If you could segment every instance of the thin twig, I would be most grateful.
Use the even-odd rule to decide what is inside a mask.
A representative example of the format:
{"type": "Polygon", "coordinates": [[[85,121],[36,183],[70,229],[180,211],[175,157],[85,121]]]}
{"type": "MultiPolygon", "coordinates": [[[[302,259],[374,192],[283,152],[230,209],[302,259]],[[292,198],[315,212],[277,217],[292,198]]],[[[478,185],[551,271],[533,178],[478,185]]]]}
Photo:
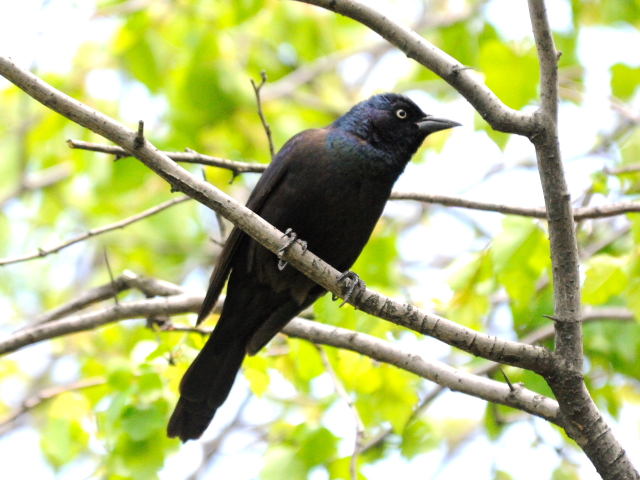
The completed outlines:
{"type": "Polygon", "coordinates": [[[22,262],[38,258],[42,258],[51,254],[56,253],[65,248],[94,236],[125,227],[131,224],[160,212],[174,205],[190,200],[191,198],[187,196],[176,198],[151,208],[140,213],[115,223],[94,229],[88,231],[49,249],[38,249],[37,252],[20,256],[0,259],[0,266],[22,262]]]}
{"type": "MultiPolygon", "coordinates": [[[[392,192],[390,200],[412,200],[449,206],[514,215],[544,219],[547,218],[546,207],[520,207],[508,205],[477,201],[458,197],[412,192],[392,192]]],[[[582,207],[573,209],[573,216],[575,221],[590,219],[605,218],[629,213],[640,212],[640,202],[620,202],[607,205],[587,207],[582,207]]]]}
{"type": "Polygon", "coordinates": [[[255,93],[257,105],[258,113],[262,123],[268,139],[271,158],[275,157],[275,153],[270,126],[267,122],[265,116],[263,112],[260,95],[260,91],[267,81],[266,71],[262,70],[260,73],[262,81],[258,86],[255,82],[251,77],[251,83],[253,87],[255,93]]]}
{"type": "Polygon", "coordinates": [[[155,296],[166,296],[179,295],[189,292],[185,289],[172,283],[166,281],[148,277],[139,276],[126,269],[124,273],[108,284],[93,288],[82,293],[70,302],[49,311],[34,318],[30,324],[16,331],[19,332],[68,316],[92,305],[113,297],[115,289],[117,294],[131,288],[135,288],[144,293],[147,298],[151,298],[155,296]]]}
{"type": "Polygon", "coordinates": [[[138,129],[135,137],[133,142],[133,146],[135,149],[140,148],[144,145],[145,140],[144,133],[144,124],[143,120],[139,120],[138,125],[138,129]]]}
{"type": "Polygon", "coordinates": [[[26,192],[37,190],[53,185],[71,176],[73,169],[70,163],[62,163],[35,173],[33,173],[23,176],[18,186],[0,198],[0,209],[9,201],[21,195],[26,192]]]}
{"type": "Polygon", "coordinates": [[[71,383],[45,389],[34,395],[26,399],[19,408],[0,421],[0,435],[4,435],[8,430],[10,425],[14,422],[21,416],[45,402],[64,393],[97,386],[106,384],[106,380],[103,376],[79,380],[71,383]]]}
{"type": "Polygon", "coordinates": [[[115,304],[119,306],[119,300],[117,295],[118,293],[118,287],[115,282],[115,281],[107,253],[106,247],[103,247],[103,255],[105,263],[109,276],[110,280],[110,284],[112,288],[112,294],[115,304]]]}
{"type": "MultiPolygon", "coordinates": [[[[190,149],[185,152],[162,152],[174,162],[198,164],[228,169],[237,174],[252,172],[261,173],[266,169],[267,165],[265,164],[242,162],[215,157],[198,153],[190,149]]],[[[70,139],[66,141],[70,148],[114,155],[119,158],[131,157],[131,154],[121,147],[112,145],[106,145],[70,139]]]]}
{"type": "Polygon", "coordinates": [[[353,400],[344,387],[337,374],[333,368],[326,352],[321,345],[314,344],[319,352],[320,357],[325,369],[332,379],[336,393],[346,402],[350,409],[355,421],[356,427],[356,436],[354,450],[350,462],[350,472],[352,480],[357,480],[358,476],[357,465],[364,438],[365,431],[365,427],[361,417],[353,400]]]}

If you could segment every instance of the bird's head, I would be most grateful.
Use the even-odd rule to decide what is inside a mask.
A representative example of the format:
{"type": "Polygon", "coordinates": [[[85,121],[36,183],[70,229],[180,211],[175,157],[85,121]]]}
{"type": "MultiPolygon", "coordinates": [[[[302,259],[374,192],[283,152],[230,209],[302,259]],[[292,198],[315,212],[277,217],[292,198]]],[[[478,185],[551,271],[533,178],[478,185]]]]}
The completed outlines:
{"type": "Polygon", "coordinates": [[[420,146],[428,135],[435,132],[459,126],[457,122],[425,114],[412,100],[405,96],[393,93],[386,93],[374,96],[354,106],[351,110],[334,122],[334,126],[355,135],[375,148],[393,155],[399,155],[407,162],[420,146]]]}

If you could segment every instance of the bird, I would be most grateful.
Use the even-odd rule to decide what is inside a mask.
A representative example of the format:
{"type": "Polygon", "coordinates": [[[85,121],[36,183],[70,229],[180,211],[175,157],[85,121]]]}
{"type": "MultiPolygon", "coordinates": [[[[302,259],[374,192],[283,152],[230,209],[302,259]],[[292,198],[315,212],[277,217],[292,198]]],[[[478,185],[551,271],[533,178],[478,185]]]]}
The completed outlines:
{"type": "MultiPolygon", "coordinates": [[[[305,247],[346,276],[369,239],[391,193],[394,183],[429,134],[459,126],[457,122],[425,114],[411,98],[395,93],[386,93],[373,96],[357,104],[327,127],[305,130],[287,141],[261,176],[245,205],[265,220],[291,237],[290,243],[304,239],[305,247]]],[[[180,397],[168,424],[167,435],[185,442],[200,437],[211,422],[217,409],[225,402],[246,354],[254,355],[293,318],[325,294],[326,290],[292,267],[286,268],[286,263],[235,226],[218,257],[197,321],[199,325],[211,313],[228,278],[227,293],[219,319],[211,335],[182,378],[179,389],[180,397]]]]}

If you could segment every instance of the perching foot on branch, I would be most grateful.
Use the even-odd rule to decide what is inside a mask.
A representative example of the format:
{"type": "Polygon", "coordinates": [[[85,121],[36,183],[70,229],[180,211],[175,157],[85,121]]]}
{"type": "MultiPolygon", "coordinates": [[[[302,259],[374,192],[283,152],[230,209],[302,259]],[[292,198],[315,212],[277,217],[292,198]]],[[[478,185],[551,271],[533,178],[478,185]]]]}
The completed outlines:
{"type": "Polygon", "coordinates": [[[279,249],[277,255],[279,260],[278,263],[278,267],[280,271],[284,270],[288,263],[287,261],[283,260],[284,253],[297,241],[301,246],[304,253],[307,249],[307,242],[303,240],[299,240],[296,233],[289,227],[281,238],[288,237],[290,238],[289,242],[279,249]]]}
{"type": "MultiPolygon", "coordinates": [[[[363,292],[366,288],[366,283],[354,272],[348,270],[343,273],[337,281],[338,284],[346,279],[352,280],[348,285],[348,289],[347,293],[339,307],[340,308],[349,302],[356,288],[360,289],[363,292]]],[[[334,294],[333,298],[334,302],[337,298],[334,294]]]]}

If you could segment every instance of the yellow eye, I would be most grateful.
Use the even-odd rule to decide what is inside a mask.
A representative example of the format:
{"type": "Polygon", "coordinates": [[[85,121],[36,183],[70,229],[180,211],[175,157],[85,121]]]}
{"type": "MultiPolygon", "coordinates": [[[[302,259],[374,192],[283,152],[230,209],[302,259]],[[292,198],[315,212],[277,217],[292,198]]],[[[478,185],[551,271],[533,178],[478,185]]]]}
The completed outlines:
{"type": "Polygon", "coordinates": [[[396,112],[396,116],[400,119],[404,119],[407,117],[407,113],[406,111],[402,109],[398,109],[396,112]]]}

